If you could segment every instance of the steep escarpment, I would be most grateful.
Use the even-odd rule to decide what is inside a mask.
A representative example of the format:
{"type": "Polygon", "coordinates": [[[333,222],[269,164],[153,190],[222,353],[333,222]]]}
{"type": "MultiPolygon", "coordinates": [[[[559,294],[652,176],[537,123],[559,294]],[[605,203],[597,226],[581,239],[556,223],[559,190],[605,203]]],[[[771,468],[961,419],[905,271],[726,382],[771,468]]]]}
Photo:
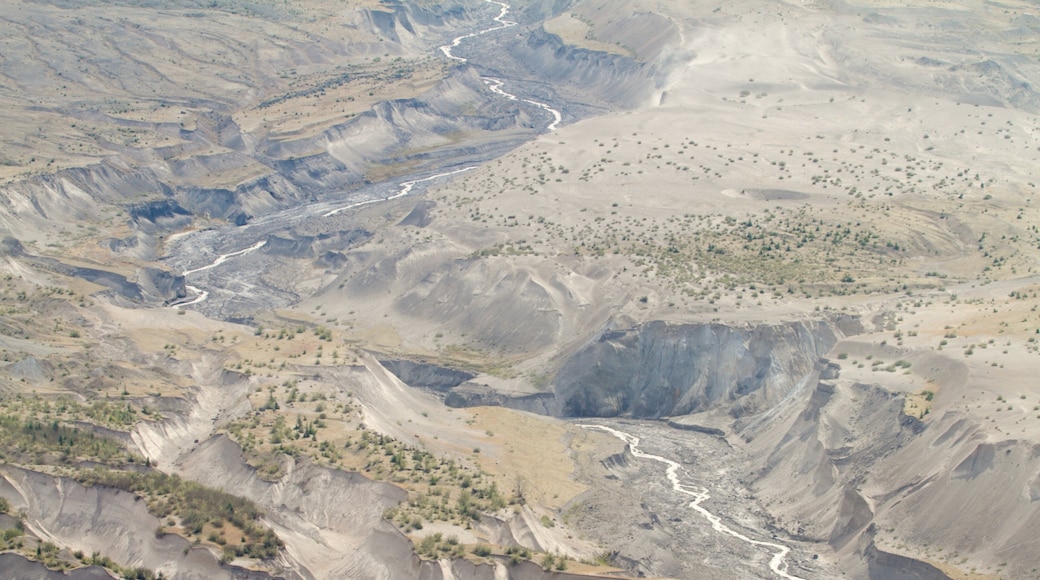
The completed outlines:
{"type": "Polygon", "coordinates": [[[53,224],[85,222],[98,222],[103,219],[102,208],[109,205],[136,205],[132,200],[143,193],[159,192],[159,181],[148,171],[132,171],[126,164],[112,160],[35,177],[0,186],[0,226],[19,239],[34,239],[53,224]]]}
{"type": "Polygon", "coordinates": [[[446,31],[464,26],[477,28],[495,7],[452,0],[435,4],[394,1],[382,1],[378,7],[358,9],[353,24],[360,29],[367,30],[378,37],[378,44],[372,47],[377,54],[380,46],[386,41],[390,41],[391,45],[414,51],[428,51],[441,38],[450,38],[446,31]]]}
{"type": "Polygon", "coordinates": [[[192,549],[188,540],[174,534],[158,535],[154,531],[162,525],[158,518],[148,513],[145,503],[132,493],[98,486],[86,487],[73,480],[10,466],[0,468],[0,496],[8,499],[14,507],[26,512],[25,525],[36,536],[71,550],[103,554],[127,567],[144,567],[171,577],[204,579],[243,577],[231,570],[225,569],[207,549],[192,549]]]}
{"type": "Polygon", "coordinates": [[[431,364],[406,360],[398,360],[389,359],[379,361],[384,367],[410,386],[426,388],[436,391],[448,391],[464,382],[474,378],[475,374],[465,371],[447,368],[431,364]]]}
{"type": "Polygon", "coordinates": [[[872,468],[883,456],[913,439],[925,427],[919,420],[902,414],[903,397],[876,386],[860,384],[841,384],[825,380],[816,383],[810,395],[782,435],[763,432],[776,430],[784,423],[781,417],[771,416],[768,421],[756,421],[739,429],[743,436],[753,444],[759,436],[773,444],[763,466],[753,476],[757,486],[767,489],[788,485],[793,480],[805,481],[798,507],[799,521],[816,523],[811,527],[800,527],[796,532],[829,543],[837,549],[843,547],[870,523],[873,511],[857,486],[872,468]],[[852,398],[862,403],[852,405],[852,398]]]}
{"type": "Polygon", "coordinates": [[[56,259],[37,256],[29,253],[21,242],[12,237],[4,237],[0,242],[0,253],[18,260],[41,271],[83,279],[106,289],[103,293],[116,303],[129,304],[165,304],[186,296],[186,290],[183,276],[174,275],[155,267],[142,267],[130,276],[98,268],[66,264],[56,259]]]}
{"type": "Polygon", "coordinates": [[[426,165],[460,153],[459,149],[472,151],[472,147],[514,147],[532,134],[533,125],[514,102],[489,94],[476,70],[464,68],[456,71],[433,90],[415,99],[389,101],[378,104],[370,111],[349,122],[332,127],[322,135],[321,141],[280,144],[277,151],[270,151],[280,156],[291,150],[305,151],[318,146],[352,173],[360,173],[372,165],[404,164],[416,171],[426,165]],[[458,142],[465,136],[472,140],[464,145],[458,142]],[[506,143],[495,143],[500,139],[506,139],[506,143]]]}
{"type": "Polygon", "coordinates": [[[249,411],[251,407],[245,395],[254,387],[247,375],[221,368],[221,359],[207,357],[200,361],[178,364],[177,372],[192,377],[198,387],[185,404],[187,409],[159,421],[138,423],[130,434],[135,446],[155,464],[162,466],[172,466],[201,440],[205,439],[220,424],[249,411]]]}
{"type": "Polygon", "coordinates": [[[1001,565],[1013,578],[1026,573],[1034,562],[1022,556],[1022,546],[1034,543],[1040,530],[1040,508],[1036,483],[1040,478],[1040,452],[1032,442],[994,437],[982,424],[961,411],[951,410],[920,419],[904,414],[904,395],[878,386],[832,377],[819,381],[801,405],[768,415],[768,422],[757,418],[738,423],[738,432],[749,444],[757,468],[746,475],[755,493],[776,519],[775,524],[805,539],[828,544],[842,559],[844,567],[871,578],[944,578],[940,570],[928,562],[948,562],[952,554],[991,566],[1001,565]],[[928,546],[943,547],[935,553],[928,546]]]}
{"type": "Polygon", "coordinates": [[[572,8],[550,22],[563,24],[538,26],[523,40],[512,45],[510,52],[518,65],[532,77],[551,84],[554,90],[590,104],[629,108],[650,104],[666,85],[673,69],[686,60],[680,47],[681,33],[676,23],[661,14],[636,8],[630,2],[606,2],[591,0],[575,3],[572,8]]]}
{"type": "Polygon", "coordinates": [[[107,580],[111,578],[110,574],[99,566],[89,566],[66,572],[60,572],[48,569],[42,563],[31,560],[12,552],[0,553],[0,570],[3,570],[14,578],[19,578],[27,580],[60,580],[64,579],[81,580],[107,580]]]}
{"type": "Polygon", "coordinates": [[[843,335],[840,323],[828,321],[810,321],[769,325],[737,327],[720,324],[674,324],[651,322],[637,328],[607,332],[569,358],[560,368],[553,382],[560,413],[566,416],[615,416],[658,417],[721,409],[737,417],[767,410],[798,388],[813,372],[818,359],[843,335]]]}
{"type": "Polygon", "coordinates": [[[278,482],[265,482],[243,461],[241,447],[222,435],[203,442],[180,467],[186,476],[206,484],[233,490],[270,510],[269,521],[281,538],[293,547],[289,565],[306,577],[397,578],[418,577],[419,562],[413,555],[410,541],[382,518],[384,510],[395,506],[407,497],[406,492],[391,484],[372,481],[359,474],[324,468],[305,462],[293,463],[278,482]]]}
{"type": "MultiPolygon", "coordinates": [[[[647,104],[667,78],[667,66],[663,63],[638,61],[631,56],[587,49],[566,44],[557,36],[536,28],[521,41],[517,41],[502,58],[507,59],[511,66],[536,83],[547,85],[533,90],[543,99],[550,89],[568,100],[598,107],[631,108],[647,104]]],[[[505,74],[505,67],[491,69],[492,74],[505,74]]]]}

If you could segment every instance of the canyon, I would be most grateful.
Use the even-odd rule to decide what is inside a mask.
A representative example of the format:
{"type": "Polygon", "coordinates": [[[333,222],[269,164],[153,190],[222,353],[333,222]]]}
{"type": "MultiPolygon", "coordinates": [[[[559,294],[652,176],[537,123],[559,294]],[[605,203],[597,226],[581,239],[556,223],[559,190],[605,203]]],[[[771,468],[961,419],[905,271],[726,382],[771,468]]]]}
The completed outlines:
{"type": "Polygon", "coordinates": [[[1039,355],[1040,237],[1033,171],[1040,149],[1037,14],[1029,2],[679,2],[667,0],[385,1],[17,0],[2,17],[0,157],[0,426],[0,567],[21,577],[330,578],[1014,578],[1036,576],[1040,516],[1040,391],[1031,378],[1039,355]]]}

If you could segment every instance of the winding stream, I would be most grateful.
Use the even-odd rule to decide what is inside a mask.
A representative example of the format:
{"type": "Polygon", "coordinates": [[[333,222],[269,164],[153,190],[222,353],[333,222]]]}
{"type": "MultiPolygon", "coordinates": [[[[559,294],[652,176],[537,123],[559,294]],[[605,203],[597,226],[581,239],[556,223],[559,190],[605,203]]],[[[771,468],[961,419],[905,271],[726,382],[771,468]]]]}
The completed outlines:
{"type": "MultiPolygon", "coordinates": [[[[214,261],[207,265],[192,269],[186,270],[181,274],[186,278],[193,274],[214,268],[232,258],[247,254],[259,249],[264,246],[268,241],[262,240],[246,248],[218,256],[214,261]]],[[[206,300],[210,293],[198,287],[186,284],[186,288],[197,296],[193,299],[186,302],[182,302],[171,305],[171,308],[178,309],[183,307],[200,303],[206,300]]]]}
{"type": "Polygon", "coordinates": [[[404,182],[399,184],[401,188],[396,194],[383,198],[373,199],[355,203],[329,211],[322,216],[329,217],[346,210],[371,204],[391,200],[408,195],[416,184],[466,172],[476,169],[476,166],[470,166],[460,169],[434,175],[425,178],[404,182]]]}
{"type": "Polygon", "coordinates": [[[726,534],[752,545],[773,549],[774,553],[769,563],[770,568],[776,575],[787,580],[805,580],[787,572],[786,556],[790,551],[789,547],[775,543],[755,540],[732,529],[722,523],[721,519],[700,505],[710,497],[706,490],[697,491],[688,488],[681,483],[679,473],[682,466],[674,460],[644,452],[639,449],[640,438],[606,426],[590,424],[578,424],[582,429],[603,431],[627,443],[633,455],[638,458],[653,460],[667,465],[666,475],[674,491],[694,498],[689,505],[711,523],[712,528],[717,532],[726,534]]]}
{"type": "Polygon", "coordinates": [[[520,99],[516,96],[501,89],[505,81],[489,77],[482,77],[482,79],[492,92],[514,101],[518,100],[538,107],[548,112],[554,117],[554,121],[545,127],[549,131],[554,131],[562,120],[562,114],[557,110],[552,108],[547,104],[532,100],[526,99],[520,99]]]}
{"type": "Polygon", "coordinates": [[[200,303],[209,298],[209,292],[198,287],[186,284],[185,286],[188,291],[195,295],[195,298],[184,302],[180,302],[170,305],[170,308],[176,309],[180,309],[184,307],[200,303]]]}
{"type": "MultiPolygon", "coordinates": [[[[711,498],[706,489],[695,490],[684,485],[680,478],[681,465],[676,461],[660,456],[647,453],[639,449],[640,438],[625,432],[607,426],[590,424],[578,424],[582,429],[603,431],[625,442],[635,457],[659,462],[667,465],[666,476],[674,491],[693,498],[688,505],[705,518],[716,532],[728,535],[751,545],[770,549],[773,553],[768,565],[774,574],[786,580],[804,580],[789,573],[786,558],[791,548],[781,544],[753,539],[730,528],[718,517],[700,504],[711,498]]],[[[408,195],[417,184],[474,170],[476,165],[399,183],[399,191],[389,196],[357,202],[328,211],[321,216],[329,217],[354,208],[391,200],[408,195]]],[[[438,48],[449,59],[462,63],[468,62],[466,58],[454,55],[452,51],[465,40],[517,25],[517,23],[506,19],[511,5],[495,0],[484,0],[501,8],[499,14],[493,19],[496,25],[486,29],[454,38],[450,44],[438,48]]],[[[502,89],[506,81],[491,77],[480,77],[491,92],[501,97],[531,105],[546,111],[554,118],[546,127],[546,131],[554,131],[562,121],[562,113],[546,103],[519,97],[502,89]]],[[[261,240],[246,248],[220,255],[209,264],[182,272],[184,277],[215,268],[228,260],[254,252],[267,244],[266,240],[261,240]]],[[[171,305],[171,308],[177,309],[201,303],[209,298],[209,292],[199,287],[185,284],[195,298],[171,305]]],[[[442,572],[446,571],[442,561],[442,572]]]]}
{"type": "Polygon", "coordinates": [[[262,240],[249,247],[233,252],[221,255],[208,265],[193,269],[188,270],[183,272],[182,275],[186,277],[192,274],[211,269],[223,263],[229,259],[250,253],[262,247],[266,244],[266,240],[262,240]]]}
{"type": "Polygon", "coordinates": [[[498,25],[487,29],[457,37],[448,45],[441,46],[440,49],[447,58],[460,62],[465,63],[468,59],[452,54],[452,49],[459,46],[462,41],[466,39],[475,37],[492,32],[514,26],[518,23],[504,19],[508,13],[510,8],[508,4],[494,0],[486,0],[487,3],[499,5],[501,9],[499,15],[493,19],[498,25]]]}
{"type": "MultiPolygon", "coordinates": [[[[468,59],[454,55],[452,49],[459,46],[463,40],[517,25],[514,21],[504,20],[510,8],[508,4],[494,0],[484,0],[487,2],[501,7],[500,14],[493,19],[498,25],[478,32],[456,37],[450,44],[439,47],[441,51],[448,58],[464,64],[468,59]]],[[[562,121],[562,115],[560,111],[552,108],[549,104],[528,99],[522,99],[502,89],[504,81],[489,77],[482,77],[482,79],[492,92],[511,100],[523,102],[540,108],[550,113],[555,120],[545,128],[549,131],[554,131],[562,121]]]]}
{"type": "MultiPolygon", "coordinates": [[[[459,46],[465,40],[517,25],[516,22],[505,19],[511,7],[509,4],[495,0],[484,0],[500,7],[500,12],[493,20],[496,25],[486,29],[454,38],[450,44],[439,47],[440,51],[449,59],[464,63],[469,60],[453,54],[452,49],[459,46]]],[[[470,166],[459,169],[400,183],[400,188],[395,194],[382,198],[372,199],[354,203],[328,211],[321,216],[330,217],[347,210],[367,205],[391,200],[408,195],[417,184],[474,170],[477,166],[470,166]]],[[[504,98],[525,103],[539,108],[551,114],[554,120],[545,128],[549,131],[555,130],[562,121],[562,113],[546,103],[528,99],[523,99],[502,89],[505,82],[497,78],[481,77],[490,91],[504,98]]],[[[216,267],[230,259],[244,255],[259,249],[266,244],[266,240],[262,240],[246,248],[218,256],[214,261],[206,265],[184,271],[182,275],[186,277],[216,267]]],[[[186,288],[194,295],[192,299],[170,305],[175,309],[198,304],[208,299],[209,292],[196,286],[186,284],[186,288]]]]}

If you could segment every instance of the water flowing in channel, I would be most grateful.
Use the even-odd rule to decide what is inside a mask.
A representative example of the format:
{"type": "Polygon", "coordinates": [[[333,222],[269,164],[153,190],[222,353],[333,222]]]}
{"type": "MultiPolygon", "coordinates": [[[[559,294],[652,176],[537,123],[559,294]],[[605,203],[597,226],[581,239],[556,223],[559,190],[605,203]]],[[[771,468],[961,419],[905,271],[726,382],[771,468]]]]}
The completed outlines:
{"type": "Polygon", "coordinates": [[[552,108],[547,104],[532,100],[526,99],[520,99],[517,96],[505,91],[501,88],[504,84],[501,80],[489,77],[482,77],[482,79],[492,92],[511,100],[518,100],[538,107],[550,113],[555,120],[545,128],[549,131],[554,131],[562,120],[562,116],[560,112],[552,108]]]}
{"type": "MultiPolygon", "coordinates": [[[[462,41],[517,25],[515,21],[505,20],[511,6],[506,3],[495,0],[485,0],[500,7],[500,13],[492,20],[497,24],[486,29],[454,38],[451,43],[440,47],[441,52],[449,59],[464,63],[467,59],[454,55],[452,49],[459,46],[462,41]]],[[[416,184],[473,170],[475,165],[452,171],[400,183],[400,189],[394,194],[387,197],[358,202],[331,210],[323,214],[323,217],[330,217],[347,210],[367,205],[391,200],[408,195],[416,184]]],[[[550,131],[555,130],[562,121],[562,114],[545,103],[527,99],[522,99],[502,89],[503,81],[495,78],[482,77],[484,82],[493,93],[508,99],[525,103],[539,108],[551,114],[554,120],[546,127],[550,131]]],[[[244,255],[261,248],[266,244],[266,239],[246,248],[218,256],[213,262],[204,266],[184,271],[182,275],[186,277],[216,267],[230,259],[244,255]]],[[[203,302],[209,297],[209,292],[196,286],[186,285],[187,289],[196,296],[190,300],[174,304],[172,308],[178,309],[203,302]]]]}
{"type": "MultiPolygon", "coordinates": [[[[515,26],[516,22],[505,20],[510,8],[508,4],[494,0],[484,0],[487,2],[501,7],[500,14],[493,19],[498,25],[481,31],[457,37],[450,44],[439,47],[441,51],[448,58],[463,63],[467,62],[467,59],[453,54],[452,49],[459,46],[463,40],[510,27],[515,26]]],[[[545,103],[528,99],[522,99],[502,89],[504,82],[498,79],[483,76],[482,79],[492,92],[511,100],[524,102],[542,109],[551,114],[554,120],[545,128],[549,131],[554,131],[562,121],[562,113],[545,103]]]]}
{"type": "MultiPolygon", "coordinates": [[[[216,267],[230,259],[250,253],[263,247],[268,241],[262,240],[246,248],[218,256],[213,262],[204,266],[184,271],[181,276],[186,277],[196,273],[211,269],[216,267]]],[[[178,309],[203,302],[209,297],[209,292],[195,286],[189,285],[185,285],[188,290],[196,294],[195,298],[189,301],[173,304],[171,308],[178,309]]]]}
{"type": "Polygon", "coordinates": [[[579,424],[578,426],[585,429],[604,431],[627,443],[633,456],[644,459],[648,459],[663,463],[667,466],[666,475],[674,491],[692,497],[693,501],[688,505],[709,521],[713,529],[717,532],[726,534],[750,544],[775,550],[769,564],[771,570],[780,577],[789,580],[805,580],[787,572],[788,565],[785,559],[791,548],[780,544],[752,539],[726,526],[721,519],[700,505],[710,497],[705,489],[698,491],[687,488],[680,481],[679,472],[682,467],[679,463],[673,460],[644,452],[639,449],[640,438],[606,426],[589,424],[579,424]]]}
{"type": "Polygon", "coordinates": [[[441,46],[440,49],[447,58],[463,63],[468,62],[466,58],[457,56],[452,53],[452,49],[459,46],[462,41],[466,39],[475,37],[492,32],[514,26],[518,23],[504,19],[508,13],[510,8],[508,4],[494,0],[485,0],[489,3],[498,5],[501,9],[499,15],[493,19],[497,25],[487,29],[457,37],[448,45],[441,46]]]}
{"type": "Polygon", "coordinates": [[[329,217],[350,209],[380,202],[392,200],[409,194],[416,184],[444,177],[458,174],[476,169],[476,166],[471,166],[460,169],[434,175],[425,178],[404,182],[399,184],[401,188],[397,193],[387,197],[359,202],[335,209],[323,214],[323,217],[329,217]]]}

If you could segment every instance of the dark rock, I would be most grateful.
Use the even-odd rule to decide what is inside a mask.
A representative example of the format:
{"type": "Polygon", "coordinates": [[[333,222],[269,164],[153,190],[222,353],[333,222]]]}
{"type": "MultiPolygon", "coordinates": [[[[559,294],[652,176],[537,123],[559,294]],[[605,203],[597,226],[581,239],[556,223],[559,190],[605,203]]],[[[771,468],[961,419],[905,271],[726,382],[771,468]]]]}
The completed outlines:
{"type": "Polygon", "coordinates": [[[386,359],[379,362],[391,372],[409,386],[426,388],[442,392],[446,392],[475,377],[473,373],[439,366],[433,364],[403,360],[386,359]]]}
{"type": "Polygon", "coordinates": [[[174,200],[170,199],[165,199],[138,204],[134,204],[128,207],[131,218],[135,221],[140,221],[145,220],[154,223],[158,223],[162,220],[168,220],[176,218],[179,216],[190,216],[191,214],[174,200]]]}
{"type": "Polygon", "coordinates": [[[165,303],[170,303],[188,296],[184,276],[172,274],[165,270],[146,266],[138,271],[138,285],[146,297],[159,300],[165,303]]]}
{"type": "Polygon", "coordinates": [[[676,429],[697,432],[719,437],[725,437],[725,431],[721,429],[717,428],[694,424],[678,422],[672,420],[668,420],[667,423],[668,426],[676,429]]]}
{"type": "Polygon", "coordinates": [[[431,223],[432,219],[429,212],[435,206],[435,202],[426,200],[421,200],[416,204],[411,212],[396,225],[401,226],[412,226],[422,228],[427,226],[431,223]]]}
{"type": "Polygon", "coordinates": [[[480,385],[473,383],[466,383],[450,391],[445,399],[445,404],[451,407],[498,406],[550,416],[555,405],[555,396],[550,393],[520,394],[506,393],[492,389],[487,385],[480,385]]]}
{"type": "Polygon", "coordinates": [[[24,247],[20,241],[12,237],[7,236],[0,240],[0,255],[15,256],[19,256],[24,255],[25,251],[24,247]]]}
{"type": "Polygon", "coordinates": [[[316,265],[320,267],[332,270],[337,270],[347,265],[348,259],[346,255],[340,252],[327,251],[319,257],[315,262],[316,265]]]}

